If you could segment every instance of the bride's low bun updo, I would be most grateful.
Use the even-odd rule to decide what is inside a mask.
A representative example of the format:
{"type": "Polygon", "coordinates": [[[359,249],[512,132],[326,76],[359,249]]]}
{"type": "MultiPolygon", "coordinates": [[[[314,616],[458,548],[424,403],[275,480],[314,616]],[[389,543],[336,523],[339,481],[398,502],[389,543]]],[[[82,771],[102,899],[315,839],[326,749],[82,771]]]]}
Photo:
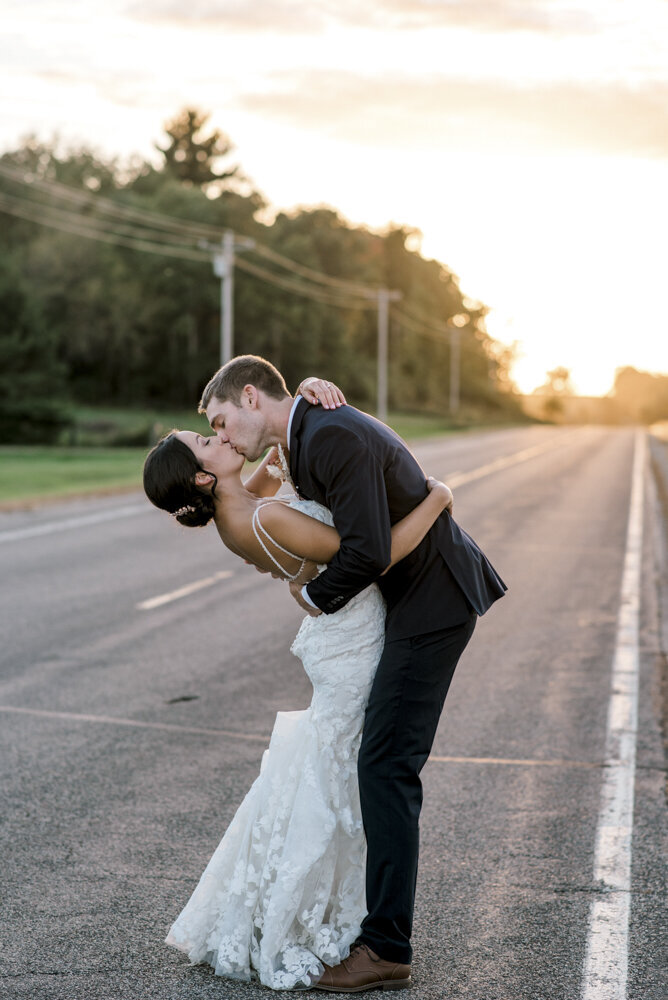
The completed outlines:
{"type": "Polygon", "coordinates": [[[213,518],[215,511],[215,502],[212,492],[202,490],[195,483],[196,474],[204,470],[189,447],[176,437],[176,431],[172,431],[158,442],[146,457],[143,472],[144,490],[149,500],[158,508],[169,512],[180,524],[190,527],[204,526],[213,518]]]}
{"type": "Polygon", "coordinates": [[[193,496],[185,508],[178,512],[171,512],[178,523],[190,527],[198,527],[205,526],[213,518],[215,511],[215,504],[211,494],[203,494],[199,493],[198,496],[193,496]]]}

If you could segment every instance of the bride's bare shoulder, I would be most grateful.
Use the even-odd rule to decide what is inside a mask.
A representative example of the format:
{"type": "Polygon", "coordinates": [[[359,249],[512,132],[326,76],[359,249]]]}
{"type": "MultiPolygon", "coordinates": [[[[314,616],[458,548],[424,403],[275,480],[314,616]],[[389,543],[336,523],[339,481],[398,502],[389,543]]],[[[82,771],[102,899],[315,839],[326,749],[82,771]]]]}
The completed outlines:
{"type": "Polygon", "coordinates": [[[226,547],[235,554],[246,560],[252,559],[251,554],[254,550],[254,539],[252,527],[252,515],[250,511],[243,514],[217,511],[215,518],[216,527],[221,540],[226,547]]]}

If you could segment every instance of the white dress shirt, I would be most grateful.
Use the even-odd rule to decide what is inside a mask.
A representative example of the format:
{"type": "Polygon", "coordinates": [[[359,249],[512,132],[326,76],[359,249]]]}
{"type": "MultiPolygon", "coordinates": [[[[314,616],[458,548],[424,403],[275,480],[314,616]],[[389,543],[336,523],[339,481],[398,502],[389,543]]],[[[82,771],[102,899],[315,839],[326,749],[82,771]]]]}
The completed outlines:
{"type": "MultiPolygon", "coordinates": [[[[289,417],[287,428],[287,446],[290,447],[290,437],[293,418],[299,403],[302,399],[301,395],[297,395],[292,406],[289,417]]],[[[317,606],[310,598],[307,591],[307,585],[303,585],[301,592],[301,595],[305,602],[315,609],[317,606]]]]}

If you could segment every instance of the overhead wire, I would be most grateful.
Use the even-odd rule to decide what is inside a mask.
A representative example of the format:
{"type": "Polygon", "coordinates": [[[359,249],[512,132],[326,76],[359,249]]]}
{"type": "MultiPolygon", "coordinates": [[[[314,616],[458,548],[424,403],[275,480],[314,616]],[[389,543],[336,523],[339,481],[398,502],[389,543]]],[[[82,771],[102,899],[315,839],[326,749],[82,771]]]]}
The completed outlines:
{"type": "MultiPolygon", "coordinates": [[[[213,241],[215,245],[220,244],[221,229],[209,224],[195,223],[135,208],[92,192],[82,192],[56,181],[37,178],[27,181],[22,171],[0,162],[0,174],[25,187],[36,188],[42,192],[61,197],[84,207],[94,207],[116,216],[121,215],[167,231],[213,241]]],[[[354,295],[376,297],[376,290],[370,286],[331,276],[300,264],[255,240],[255,246],[250,250],[285,269],[318,283],[340,288],[354,295]]]]}
{"type": "Polygon", "coordinates": [[[319,281],[334,287],[338,287],[353,294],[377,298],[377,289],[370,286],[353,282],[328,275],[322,272],[318,272],[305,265],[301,265],[263,245],[258,243],[254,249],[261,256],[278,264],[286,269],[315,281],[319,281]]]}
{"type": "Polygon", "coordinates": [[[342,308],[355,309],[376,309],[376,300],[372,301],[367,297],[357,300],[351,298],[345,299],[332,295],[321,289],[310,288],[302,283],[290,278],[278,275],[249,261],[245,258],[239,257],[235,260],[235,267],[286,290],[292,291],[298,294],[306,296],[321,302],[342,308]]]}
{"type": "Polygon", "coordinates": [[[196,251],[182,246],[174,246],[105,230],[99,227],[85,225],[74,218],[70,219],[45,215],[43,206],[28,206],[17,199],[0,192],[0,210],[7,214],[61,231],[115,245],[123,246],[141,251],[179,258],[206,262],[210,261],[210,255],[203,251],[196,251]]]}
{"type": "MultiPolygon", "coordinates": [[[[147,230],[139,230],[140,236],[106,229],[99,225],[99,220],[73,215],[51,206],[43,205],[0,192],[0,211],[62,231],[112,244],[119,245],[143,251],[204,262],[210,262],[211,254],[204,249],[186,248],[180,241],[176,246],[172,245],[173,237],[166,243],[140,238],[147,230]]],[[[361,309],[375,308],[375,302],[366,297],[360,300],[349,298],[344,299],[323,289],[310,287],[301,281],[281,276],[237,256],[235,265],[248,273],[285,290],[340,308],[361,309]]]]}
{"type": "MultiPolygon", "coordinates": [[[[0,161],[0,174],[22,188],[62,199],[81,208],[92,208],[114,217],[110,219],[70,212],[56,206],[0,191],[0,211],[67,233],[145,252],[201,262],[211,262],[212,253],[220,250],[221,229],[206,223],[195,223],[133,207],[94,192],[79,191],[57,181],[33,177],[27,181],[24,171],[0,161]]],[[[248,250],[298,277],[293,278],[277,274],[241,256],[235,258],[235,267],[284,290],[339,308],[372,310],[377,307],[379,289],[319,272],[282,255],[257,240],[248,250]]],[[[391,315],[398,324],[413,333],[444,343],[444,336],[451,330],[448,326],[432,320],[426,321],[410,309],[391,304],[391,315]]]]}
{"type": "Polygon", "coordinates": [[[178,234],[220,241],[220,228],[209,224],[193,222],[131,206],[123,202],[110,199],[103,195],[90,191],[81,191],[57,181],[33,177],[27,180],[24,172],[0,161],[0,175],[29,190],[38,190],[46,194],[67,200],[83,207],[92,207],[102,212],[142,222],[155,228],[173,232],[178,234]]]}
{"type": "MultiPolygon", "coordinates": [[[[177,247],[184,247],[184,237],[174,233],[164,232],[157,232],[149,228],[128,223],[122,220],[102,219],[93,215],[74,213],[70,211],[48,203],[38,203],[31,199],[0,191],[9,203],[39,212],[41,218],[44,214],[64,223],[74,223],[82,225],[88,229],[139,239],[146,239],[150,241],[171,244],[177,247]]],[[[210,254],[207,249],[200,246],[195,240],[190,248],[200,253],[202,259],[210,259],[210,254]]]]}
{"type": "Polygon", "coordinates": [[[394,305],[391,314],[396,324],[415,334],[428,338],[443,344],[448,342],[446,338],[449,334],[451,329],[444,324],[436,324],[430,325],[418,320],[415,320],[406,314],[404,310],[394,305]]]}

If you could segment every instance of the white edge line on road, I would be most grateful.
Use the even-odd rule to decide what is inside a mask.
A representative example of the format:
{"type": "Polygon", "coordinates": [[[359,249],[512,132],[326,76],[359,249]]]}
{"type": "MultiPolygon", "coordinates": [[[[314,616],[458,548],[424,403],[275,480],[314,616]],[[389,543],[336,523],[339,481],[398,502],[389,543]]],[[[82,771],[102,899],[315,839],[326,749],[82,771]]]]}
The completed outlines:
{"type": "Polygon", "coordinates": [[[148,504],[142,503],[117,507],[91,514],[78,516],[56,521],[0,532],[0,544],[8,542],[46,535],[66,530],[78,529],[90,525],[102,523],[147,512],[152,509],[148,504]]]}
{"type": "Polygon", "coordinates": [[[646,439],[644,432],[637,430],[635,440],[632,485],[625,556],[607,722],[605,753],[606,758],[597,827],[594,861],[594,879],[599,891],[591,905],[583,977],[582,1000],[625,1000],[627,991],[629,922],[631,901],[631,872],[639,671],[639,625],[646,439]]]}
{"type": "Polygon", "coordinates": [[[200,590],[211,586],[220,580],[230,578],[235,574],[230,570],[216,572],[213,576],[207,577],[183,586],[173,591],[144,600],[136,605],[137,610],[150,610],[187,596],[200,590]]]}

